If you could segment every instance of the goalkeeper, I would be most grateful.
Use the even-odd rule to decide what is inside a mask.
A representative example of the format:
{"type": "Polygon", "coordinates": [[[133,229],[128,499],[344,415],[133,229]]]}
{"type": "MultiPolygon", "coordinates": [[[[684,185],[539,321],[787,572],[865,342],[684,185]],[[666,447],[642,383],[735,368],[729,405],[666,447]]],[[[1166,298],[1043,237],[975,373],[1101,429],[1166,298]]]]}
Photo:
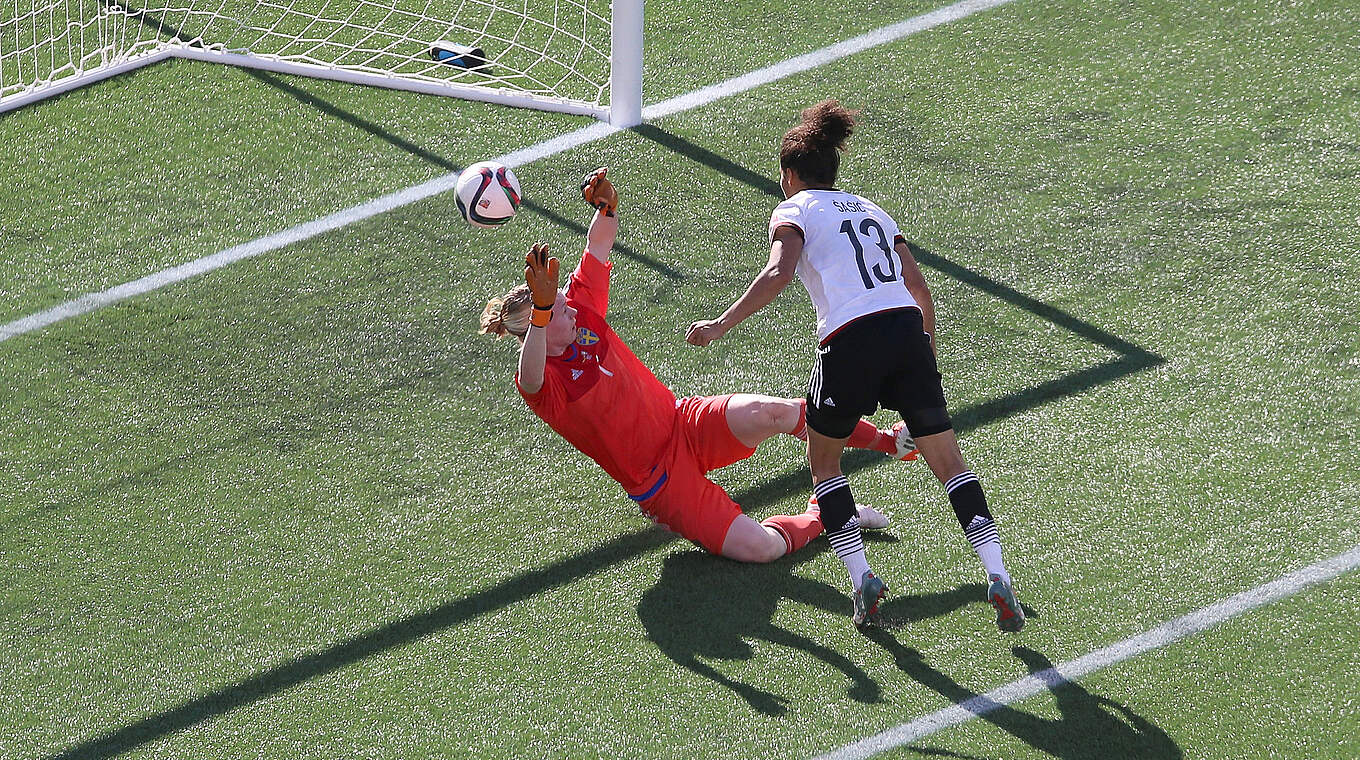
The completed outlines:
{"type": "MultiPolygon", "coordinates": [[[[679,399],[651,373],[607,323],[612,249],[618,229],[617,194],[602,167],[588,175],[580,187],[584,200],[596,209],[588,231],[586,248],[564,291],[559,289],[559,262],[541,242],[526,256],[525,283],[489,301],[481,317],[481,334],[514,335],[522,343],[515,384],[532,411],[576,448],[596,461],[649,518],[715,554],[745,562],[769,562],[800,548],[824,531],[815,499],[804,514],[773,516],[759,523],[747,516],[723,489],[706,477],[706,473],[749,457],[759,443],[779,433],[806,438],[805,401],[744,393],[679,399]]],[[[911,460],[917,456],[910,436],[879,429],[862,420],[848,444],[911,460]]],[[[859,506],[861,526],[886,528],[887,518],[871,508],[859,506]]]]}

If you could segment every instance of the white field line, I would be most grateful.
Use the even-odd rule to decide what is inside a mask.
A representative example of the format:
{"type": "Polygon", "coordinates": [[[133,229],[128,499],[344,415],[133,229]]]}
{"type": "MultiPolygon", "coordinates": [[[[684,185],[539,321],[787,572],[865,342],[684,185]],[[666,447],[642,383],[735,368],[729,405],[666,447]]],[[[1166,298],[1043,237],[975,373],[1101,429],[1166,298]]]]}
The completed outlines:
{"type": "Polygon", "coordinates": [[[1014,681],[989,692],[818,756],[815,760],[859,760],[912,743],[942,730],[987,714],[997,709],[1097,671],[1204,631],[1229,619],[1335,578],[1360,566],[1360,544],[1345,552],[1166,623],[1142,634],[1124,640],[1076,659],[1014,681]]]}
{"type": "MultiPolygon", "coordinates": [[[[48,326],[243,260],[353,224],[455,188],[458,172],[453,172],[317,219],[95,293],[89,293],[43,311],[0,325],[0,342],[41,329],[48,326]]],[[[689,110],[728,97],[964,17],[1011,2],[1013,0],[964,0],[956,3],[780,63],[646,107],[643,111],[643,120],[653,120],[689,110]]],[[[513,168],[602,139],[620,130],[599,122],[541,143],[493,159],[513,168]]]]}

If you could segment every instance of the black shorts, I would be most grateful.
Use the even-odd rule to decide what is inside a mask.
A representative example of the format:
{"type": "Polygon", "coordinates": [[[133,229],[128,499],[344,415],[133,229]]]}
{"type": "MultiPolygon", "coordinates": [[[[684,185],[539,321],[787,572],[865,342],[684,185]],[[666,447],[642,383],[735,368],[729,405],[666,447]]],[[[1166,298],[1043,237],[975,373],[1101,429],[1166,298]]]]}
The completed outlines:
{"type": "Polygon", "coordinates": [[[855,319],[836,331],[819,347],[809,383],[807,417],[808,426],[822,435],[834,438],[848,438],[862,417],[874,413],[880,406],[900,412],[915,437],[947,431],[952,426],[945,411],[946,403],[930,337],[924,332],[921,311],[911,307],[880,312],[855,319]]]}

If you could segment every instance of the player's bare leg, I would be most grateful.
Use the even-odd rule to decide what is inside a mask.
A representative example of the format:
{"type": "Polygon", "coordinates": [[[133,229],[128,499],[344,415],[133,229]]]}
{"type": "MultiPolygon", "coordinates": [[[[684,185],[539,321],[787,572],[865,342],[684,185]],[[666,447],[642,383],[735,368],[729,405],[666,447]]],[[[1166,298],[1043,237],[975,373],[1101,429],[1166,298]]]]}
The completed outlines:
{"type": "Polygon", "coordinates": [[[733,435],[744,445],[753,448],[774,435],[787,433],[800,424],[801,410],[797,401],[756,394],[734,394],[727,403],[726,418],[733,435]]]}
{"type": "Polygon", "coordinates": [[[739,515],[728,529],[721,551],[722,556],[741,562],[764,563],[773,561],[804,546],[823,531],[819,516],[809,513],[798,515],[776,515],[760,523],[745,515],[739,515]]]}
{"type": "Polygon", "coordinates": [[[966,470],[967,466],[962,457],[955,432],[951,429],[940,433],[916,438],[916,444],[932,473],[942,484],[966,470]]]}
{"type": "MultiPolygon", "coordinates": [[[[737,439],[746,446],[753,448],[774,435],[787,434],[806,440],[806,400],[779,398],[755,394],[734,394],[728,403],[726,414],[729,427],[737,439]]],[[[892,455],[898,448],[895,431],[881,430],[862,420],[846,443],[853,448],[871,448],[892,455]]],[[[886,528],[889,522],[886,514],[867,505],[856,504],[861,528],[872,529],[886,528]]],[[[815,512],[819,509],[815,496],[809,501],[809,511],[815,512]]]]}
{"type": "Polygon", "coordinates": [[[966,537],[983,563],[989,581],[988,600],[996,610],[998,627],[1003,631],[1012,632],[1019,631],[1025,623],[1024,613],[1015,596],[1010,576],[1004,564],[999,536],[978,478],[967,466],[962,457],[954,431],[950,429],[942,432],[917,438],[916,444],[932,472],[944,486],[966,537]]]}

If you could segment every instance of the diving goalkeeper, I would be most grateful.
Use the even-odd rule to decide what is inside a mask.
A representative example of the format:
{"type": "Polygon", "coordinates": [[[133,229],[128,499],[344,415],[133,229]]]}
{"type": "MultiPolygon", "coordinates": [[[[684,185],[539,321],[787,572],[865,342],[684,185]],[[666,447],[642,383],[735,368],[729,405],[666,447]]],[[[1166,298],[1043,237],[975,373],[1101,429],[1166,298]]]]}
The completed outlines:
{"type": "MultiPolygon", "coordinates": [[[[521,345],[515,384],[532,411],[576,448],[596,461],[649,518],[714,554],[745,562],[769,562],[800,548],[824,531],[815,499],[801,515],[776,515],[758,523],[744,513],[724,490],[705,476],[709,472],[749,457],[760,442],[780,433],[806,438],[805,401],[742,393],[679,399],[651,373],[607,323],[612,248],[618,231],[617,194],[603,167],[588,175],[581,186],[582,196],[595,210],[588,232],[586,249],[564,290],[559,290],[559,259],[550,256],[547,244],[535,244],[526,258],[525,283],[489,301],[481,317],[481,334],[514,335],[521,345]]],[[[861,420],[848,445],[877,450],[897,458],[914,459],[917,454],[908,433],[881,430],[861,420]]],[[[886,527],[887,518],[870,507],[858,507],[862,527],[886,527]]]]}

